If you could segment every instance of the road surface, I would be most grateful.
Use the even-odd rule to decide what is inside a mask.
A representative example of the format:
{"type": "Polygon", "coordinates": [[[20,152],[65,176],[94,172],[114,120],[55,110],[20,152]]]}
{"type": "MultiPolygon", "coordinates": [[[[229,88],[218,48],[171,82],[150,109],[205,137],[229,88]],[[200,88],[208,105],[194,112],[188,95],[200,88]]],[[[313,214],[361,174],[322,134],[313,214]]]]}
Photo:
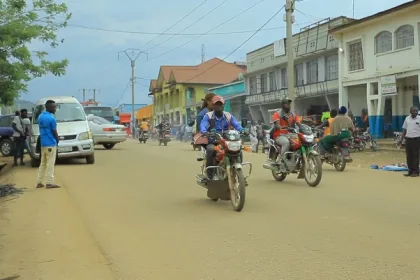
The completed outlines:
{"type": "Polygon", "coordinates": [[[18,275],[23,279],[98,280],[116,279],[133,280],[175,280],[240,279],[244,280],[377,279],[420,279],[420,202],[420,181],[416,178],[405,178],[399,173],[376,171],[353,167],[340,174],[326,165],[321,185],[316,188],[309,188],[303,180],[296,180],[293,175],[281,183],[274,181],[268,171],[261,168],[264,159],[261,155],[247,154],[246,158],[254,163],[254,170],[247,189],[247,199],[243,213],[234,212],[229,202],[213,202],[206,197],[206,191],[195,184],[195,175],[199,170],[196,154],[188,144],[170,143],[168,147],[160,147],[154,142],[145,144],[129,141],[109,150],[96,150],[96,164],[92,165],[77,162],[57,165],[56,180],[64,188],[56,190],[34,189],[35,170],[28,167],[15,172],[15,181],[29,189],[19,198],[3,204],[3,235],[0,239],[0,278],[18,275]]]}

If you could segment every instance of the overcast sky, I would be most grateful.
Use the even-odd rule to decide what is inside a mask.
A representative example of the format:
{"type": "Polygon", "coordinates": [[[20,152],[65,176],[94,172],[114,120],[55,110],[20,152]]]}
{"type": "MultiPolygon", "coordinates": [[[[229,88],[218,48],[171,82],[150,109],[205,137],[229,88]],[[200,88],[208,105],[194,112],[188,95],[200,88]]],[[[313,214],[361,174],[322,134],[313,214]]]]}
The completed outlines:
{"type": "MultiPolygon", "coordinates": [[[[151,35],[135,33],[109,32],[94,30],[95,28],[139,32],[161,33],[179,20],[205,0],[161,0],[149,1],[127,0],[123,1],[103,0],[70,0],[68,4],[69,10],[74,14],[68,27],[58,34],[65,39],[65,43],[49,53],[51,59],[67,58],[71,62],[64,77],[47,76],[30,82],[29,93],[22,96],[23,100],[35,101],[42,97],[56,95],[72,95],[82,100],[81,88],[100,89],[96,99],[103,104],[115,106],[121,103],[131,103],[131,87],[123,94],[131,74],[130,61],[124,56],[118,57],[118,53],[128,48],[140,48],[148,52],[149,62],[144,55],[138,58],[135,76],[146,79],[137,81],[136,88],[136,103],[152,103],[151,98],[147,96],[149,80],[157,77],[160,65],[195,65],[201,62],[201,44],[205,45],[205,59],[216,57],[223,58],[248,38],[253,32],[234,34],[208,35],[192,40],[198,35],[181,36],[163,35],[148,43],[158,35],[151,35]],[[91,27],[93,29],[81,28],[80,26],[91,27]]],[[[199,8],[167,32],[197,34],[205,33],[256,3],[261,2],[253,8],[213,31],[218,32],[252,31],[260,28],[284,3],[280,0],[208,0],[199,8]],[[206,16],[205,15],[221,4],[222,5],[206,16]]],[[[311,23],[329,17],[352,16],[352,0],[306,0],[296,3],[295,22],[294,32],[311,23]]],[[[282,10],[265,28],[271,29],[260,32],[236,52],[225,60],[229,61],[245,61],[246,53],[285,37],[285,31],[282,10]]],[[[405,0],[355,0],[355,18],[361,18],[409,1],[405,0]]]]}

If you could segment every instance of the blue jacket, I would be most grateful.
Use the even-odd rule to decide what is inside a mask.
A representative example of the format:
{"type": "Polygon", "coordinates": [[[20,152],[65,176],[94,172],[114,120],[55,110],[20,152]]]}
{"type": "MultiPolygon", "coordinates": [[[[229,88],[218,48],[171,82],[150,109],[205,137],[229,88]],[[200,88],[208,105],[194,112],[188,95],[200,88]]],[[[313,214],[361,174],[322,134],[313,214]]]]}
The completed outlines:
{"type": "MultiPolygon", "coordinates": [[[[229,130],[229,124],[225,114],[220,118],[217,118],[215,114],[213,114],[213,118],[215,121],[215,126],[214,128],[219,134],[225,131],[229,130]]],[[[206,114],[202,120],[200,126],[200,132],[205,134],[208,130],[210,125],[210,119],[208,115],[206,114]]],[[[233,115],[232,116],[230,120],[230,125],[234,127],[236,130],[241,131],[243,128],[233,115]]]]}
{"type": "Polygon", "coordinates": [[[207,108],[204,108],[204,109],[200,111],[196,118],[196,130],[199,131],[200,131],[200,126],[201,122],[206,114],[209,112],[207,108]]]}

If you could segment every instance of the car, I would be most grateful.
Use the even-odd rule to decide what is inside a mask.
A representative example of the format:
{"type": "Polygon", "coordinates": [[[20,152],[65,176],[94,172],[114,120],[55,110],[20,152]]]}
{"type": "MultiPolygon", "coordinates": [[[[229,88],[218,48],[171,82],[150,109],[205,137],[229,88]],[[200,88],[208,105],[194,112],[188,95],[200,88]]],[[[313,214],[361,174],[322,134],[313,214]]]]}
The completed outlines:
{"type": "Polygon", "coordinates": [[[113,107],[105,106],[85,106],[84,109],[86,115],[91,115],[91,114],[95,116],[101,117],[111,122],[114,122],[114,110],[111,108],[113,107]]]}
{"type": "Polygon", "coordinates": [[[0,116],[0,151],[3,156],[7,157],[12,155],[13,151],[13,146],[12,142],[13,136],[13,132],[12,123],[15,116],[14,114],[12,115],[6,115],[0,116]]]}
{"type": "Polygon", "coordinates": [[[92,134],[95,145],[103,145],[105,149],[111,149],[117,144],[126,141],[128,137],[127,129],[124,125],[114,124],[104,118],[97,116],[92,115],[88,115],[88,120],[89,124],[92,134]]]}
{"type": "Polygon", "coordinates": [[[94,164],[95,160],[94,153],[94,143],[87,118],[82,106],[76,98],[69,96],[55,96],[53,97],[48,97],[38,100],[33,111],[32,126],[32,131],[30,143],[31,151],[31,167],[37,167],[40,163],[40,151],[38,143],[39,133],[38,117],[45,109],[45,103],[49,100],[54,100],[57,106],[55,117],[57,124],[57,130],[59,138],[59,142],[57,150],[57,158],[84,158],[87,164],[94,164]]]}

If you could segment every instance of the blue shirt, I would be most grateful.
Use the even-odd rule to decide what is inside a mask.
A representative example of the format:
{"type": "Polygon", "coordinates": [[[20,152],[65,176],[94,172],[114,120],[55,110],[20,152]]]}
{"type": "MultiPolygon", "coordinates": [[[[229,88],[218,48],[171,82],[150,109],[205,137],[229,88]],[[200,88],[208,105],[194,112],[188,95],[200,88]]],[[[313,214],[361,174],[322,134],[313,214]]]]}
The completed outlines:
{"type": "MultiPolygon", "coordinates": [[[[214,113],[212,118],[215,120],[215,125],[214,129],[215,129],[217,133],[221,134],[224,130],[225,131],[229,130],[229,124],[225,114],[220,118],[218,118],[214,113]]],[[[208,115],[206,114],[201,122],[200,127],[200,132],[203,133],[207,132],[210,125],[210,120],[208,115]]],[[[234,127],[236,130],[240,131],[243,129],[234,116],[232,114],[232,116],[230,120],[230,125],[234,127]]]]}
{"type": "Polygon", "coordinates": [[[53,131],[57,130],[57,126],[56,121],[54,115],[49,112],[45,111],[38,117],[38,122],[39,126],[41,143],[41,147],[53,147],[57,146],[57,141],[53,132],[53,131]]]}
{"type": "Polygon", "coordinates": [[[205,109],[201,110],[197,116],[196,121],[196,125],[197,131],[200,131],[200,125],[205,115],[209,112],[207,108],[203,108],[205,109]]]}

